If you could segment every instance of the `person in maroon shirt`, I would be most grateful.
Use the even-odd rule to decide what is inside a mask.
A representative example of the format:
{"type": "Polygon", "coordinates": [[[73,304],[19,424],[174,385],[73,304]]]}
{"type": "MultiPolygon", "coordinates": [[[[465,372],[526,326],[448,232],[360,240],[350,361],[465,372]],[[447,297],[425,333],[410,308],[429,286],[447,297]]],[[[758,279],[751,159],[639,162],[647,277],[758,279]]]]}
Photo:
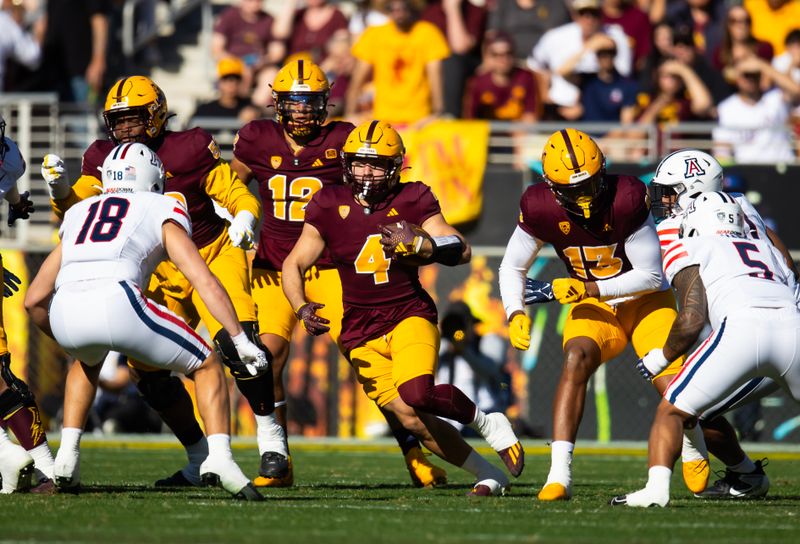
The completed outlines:
{"type": "Polygon", "coordinates": [[[348,29],[348,20],[341,11],[326,0],[307,0],[306,6],[298,9],[296,0],[284,0],[281,4],[281,11],[276,20],[274,30],[277,37],[286,43],[286,51],[288,55],[294,55],[302,53],[310,54],[313,60],[318,63],[323,61],[327,55],[327,44],[337,31],[348,29]]]}
{"type": "Polygon", "coordinates": [[[651,36],[652,28],[648,15],[636,6],[634,0],[604,0],[602,6],[604,24],[619,24],[631,42],[631,47],[633,54],[634,69],[637,73],[644,68],[645,61],[652,48],[651,36]]]}
{"type": "Polygon", "coordinates": [[[753,53],[767,62],[771,62],[773,55],[773,48],[770,43],[759,40],[752,35],[752,21],[749,13],[742,5],[735,5],[727,9],[721,43],[713,52],[711,61],[714,68],[722,72],[728,82],[735,82],[734,64],[739,60],[753,53]]]}
{"type": "Polygon", "coordinates": [[[471,78],[465,98],[464,117],[470,119],[486,119],[531,122],[535,122],[539,116],[540,104],[536,82],[533,73],[515,65],[514,43],[509,35],[499,32],[487,38],[483,48],[483,73],[471,78]]]}
{"type": "MultiPolygon", "coordinates": [[[[303,229],[306,208],[312,196],[325,186],[342,184],[343,174],[339,153],[353,125],[347,122],[333,121],[325,124],[330,86],[320,67],[308,60],[291,61],[281,70],[273,83],[278,121],[263,119],[247,123],[236,136],[232,166],[243,180],[257,180],[264,211],[259,243],[253,265],[252,292],[258,308],[259,331],[262,341],[272,351],[276,411],[265,420],[270,431],[259,447],[262,458],[260,476],[253,481],[258,486],[283,487],[293,485],[293,471],[286,433],[286,396],[283,384],[283,374],[288,358],[290,341],[297,322],[294,309],[287,301],[281,288],[281,267],[303,229]]],[[[339,275],[330,259],[325,255],[317,263],[306,283],[306,288],[326,304],[325,317],[333,323],[331,338],[338,343],[341,318],[341,286],[339,275]]],[[[416,441],[389,412],[383,412],[403,452],[413,482],[419,486],[431,486],[446,483],[446,475],[443,470],[428,463],[416,441]]]]}
{"type": "Polygon", "coordinates": [[[514,477],[524,469],[524,452],[503,413],[484,414],[461,390],[449,384],[434,384],[434,372],[438,356],[439,336],[435,303],[419,283],[418,267],[433,262],[452,266],[470,261],[471,249],[462,236],[446,222],[431,189],[422,182],[398,183],[405,151],[399,134],[387,123],[369,120],[352,131],[342,149],[346,185],[327,185],[313,196],[307,208],[302,234],[283,264],[283,291],[308,333],[316,335],[327,332],[329,321],[316,313],[324,307],[316,301],[307,301],[303,275],[327,250],[342,279],[343,317],[341,343],[366,393],[379,407],[393,409],[408,430],[415,433],[429,449],[444,459],[471,472],[478,480],[470,493],[476,495],[502,494],[509,481],[506,476],[473,451],[451,426],[433,416],[454,419],[477,430],[498,453],[514,477]]]}

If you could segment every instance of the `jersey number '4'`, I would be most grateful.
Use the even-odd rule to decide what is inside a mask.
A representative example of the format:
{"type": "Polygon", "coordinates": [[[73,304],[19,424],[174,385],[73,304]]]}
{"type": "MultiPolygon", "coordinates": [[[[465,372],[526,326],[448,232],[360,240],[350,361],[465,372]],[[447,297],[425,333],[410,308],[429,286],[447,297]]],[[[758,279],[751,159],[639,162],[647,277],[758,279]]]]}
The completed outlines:
{"type": "Polygon", "coordinates": [[[603,246],[571,246],[564,249],[563,253],[569,261],[571,267],[577,276],[586,280],[592,279],[599,280],[607,279],[615,276],[621,272],[623,265],[623,261],[614,255],[617,247],[617,243],[603,246]]]}
{"type": "Polygon", "coordinates": [[[377,234],[373,234],[368,237],[361,249],[354,263],[356,272],[360,274],[372,274],[374,283],[377,284],[383,284],[389,281],[388,271],[391,264],[391,259],[387,258],[380,243],[381,235],[377,234]]]}
{"type": "Polygon", "coordinates": [[[748,267],[761,270],[761,272],[753,272],[749,273],[749,276],[769,280],[773,280],[774,274],[764,262],[751,257],[750,253],[759,253],[758,247],[754,244],[747,242],[738,241],[732,243],[736,248],[743,263],[748,267]]]}
{"type": "Polygon", "coordinates": [[[95,242],[108,242],[116,238],[121,228],[123,219],[127,214],[129,207],[129,201],[122,198],[114,197],[110,197],[102,200],[102,208],[100,201],[93,203],[89,208],[87,217],[76,239],[75,244],[84,244],[88,233],[90,241],[95,242]],[[100,208],[99,218],[98,216],[98,208],[100,208]]]}
{"type": "Polygon", "coordinates": [[[319,179],[312,177],[301,177],[294,179],[287,183],[287,176],[278,174],[273,176],[268,180],[267,185],[272,194],[274,216],[279,220],[301,222],[305,221],[305,209],[310,199],[323,185],[319,179]]]}

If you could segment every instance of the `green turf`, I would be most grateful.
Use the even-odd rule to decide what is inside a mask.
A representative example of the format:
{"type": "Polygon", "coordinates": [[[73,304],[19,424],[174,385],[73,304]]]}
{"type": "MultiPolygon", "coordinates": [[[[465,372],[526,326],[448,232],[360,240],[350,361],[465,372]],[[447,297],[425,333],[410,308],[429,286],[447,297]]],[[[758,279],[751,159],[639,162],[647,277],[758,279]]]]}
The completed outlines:
{"type": "MultiPolygon", "coordinates": [[[[49,496],[22,495],[0,496],[0,541],[189,542],[329,542],[382,544],[432,542],[698,542],[711,543],[800,542],[800,476],[795,468],[799,461],[774,456],[767,469],[773,484],[768,500],[748,502],[704,502],[690,498],[676,474],[673,483],[673,501],[667,509],[613,508],[605,504],[612,495],[640,488],[646,474],[646,460],[640,456],[612,455],[577,455],[574,464],[574,499],[565,503],[539,503],[534,496],[547,471],[547,457],[528,455],[526,471],[506,497],[479,499],[464,498],[471,480],[464,472],[449,468],[450,485],[433,491],[412,489],[400,455],[381,449],[374,451],[295,449],[296,487],[266,490],[267,501],[260,503],[235,503],[220,489],[200,489],[157,491],[148,485],[181,465],[183,455],[176,448],[138,449],[98,447],[84,449],[82,460],[84,491],[78,496],[65,495],[49,496]]],[[[254,470],[257,460],[255,451],[236,449],[236,458],[246,470],[254,470]]]]}

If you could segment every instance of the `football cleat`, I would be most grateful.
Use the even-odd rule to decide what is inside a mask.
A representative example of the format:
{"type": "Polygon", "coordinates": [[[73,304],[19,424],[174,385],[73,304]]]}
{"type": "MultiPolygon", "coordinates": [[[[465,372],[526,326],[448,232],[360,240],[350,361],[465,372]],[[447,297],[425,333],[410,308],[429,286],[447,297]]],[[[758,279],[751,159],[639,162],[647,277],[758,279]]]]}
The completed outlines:
{"type": "Polygon", "coordinates": [[[683,462],[682,467],[683,478],[686,486],[691,492],[697,494],[707,489],[710,472],[710,468],[708,459],[698,459],[700,460],[687,461],[683,462]]]}
{"type": "Polygon", "coordinates": [[[259,471],[259,475],[253,482],[256,487],[291,487],[293,484],[293,467],[291,455],[287,457],[277,452],[272,452],[268,451],[263,453],[259,471]]]}
{"type": "Polygon", "coordinates": [[[485,418],[487,423],[482,431],[483,436],[489,444],[498,454],[511,474],[515,477],[519,477],[524,468],[524,449],[514,433],[512,426],[510,422],[505,415],[499,412],[486,414],[485,418]]]}
{"type": "Polygon", "coordinates": [[[766,459],[755,461],[755,470],[750,473],[739,473],[726,469],[724,476],[702,492],[695,494],[696,497],[706,499],[753,499],[766,497],[770,484],[768,477],[762,468],[767,464],[766,459]]]}
{"type": "Polygon", "coordinates": [[[232,458],[214,457],[209,456],[201,465],[200,470],[201,480],[206,485],[221,487],[230,493],[237,499],[251,501],[259,501],[264,500],[263,496],[257,491],[232,458]]]}
{"type": "Polygon", "coordinates": [[[445,470],[430,463],[427,457],[419,447],[412,447],[405,455],[405,462],[413,483],[415,487],[424,488],[431,488],[447,484],[447,474],[445,470]]]}
{"type": "Polygon", "coordinates": [[[0,494],[8,494],[16,492],[25,492],[30,489],[32,478],[34,474],[34,463],[33,459],[24,448],[16,444],[9,442],[0,449],[0,494]]]}
{"type": "Polygon", "coordinates": [[[553,482],[545,485],[540,491],[536,497],[541,501],[565,501],[571,499],[571,486],[562,484],[557,482],[553,482]]]}
{"type": "Polygon", "coordinates": [[[500,496],[505,495],[506,489],[510,487],[506,477],[502,482],[491,478],[478,481],[474,484],[472,489],[467,494],[468,497],[477,497],[500,496]]]}
{"type": "Polygon", "coordinates": [[[194,472],[194,478],[185,476],[185,472],[191,473],[186,467],[165,478],[159,479],[153,485],[158,488],[177,487],[189,487],[200,486],[202,482],[200,479],[199,472],[194,472]],[[197,480],[193,481],[195,477],[197,480]]]}
{"type": "Polygon", "coordinates": [[[665,507],[669,502],[668,491],[666,496],[658,494],[646,488],[624,495],[617,496],[611,499],[608,503],[612,506],[649,507],[665,507]]]}
{"type": "Polygon", "coordinates": [[[54,472],[55,482],[59,490],[70,491],[77,491],[80,486],[80,456],[79,452],[61,447],[58,451],[54,463],[54,472]]]}

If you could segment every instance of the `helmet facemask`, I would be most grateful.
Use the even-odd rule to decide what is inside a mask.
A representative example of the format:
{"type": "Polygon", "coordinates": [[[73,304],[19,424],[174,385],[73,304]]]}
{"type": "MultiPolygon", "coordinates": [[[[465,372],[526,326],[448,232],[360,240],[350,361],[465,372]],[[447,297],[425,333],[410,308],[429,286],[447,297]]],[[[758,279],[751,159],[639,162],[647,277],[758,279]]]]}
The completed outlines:
{"type": "Polygon", "coordinates": [[[294,138],[305,140],[311,140],[319,134],[320,128],[327,117],[327,109],[328,93],[312,92],[300,92],[280,93],[276,92],[274,98],[276,106],[276,118],[283,126],[286,132],[294,138]],[[297,117],[305,117],[301,120],[295,119],[297,117]]]}
{"type": "Polygon", "coordinates": [[[679,200],[680,195],[686,191],[684,184],[667,185],[651,182],[649,186],[649,192],[651,203],[651,212],[656,223],[675,215],[681,211],[679,200]]]}
{"type": "Polygon", "coordinates": [[[134,107],[104,112],[103,115],[108,135],[115,144],[128,143],[146,143],[150,138],[148,133],[149,117],[146,107],[134,107]],[[118,128],[121,120],[130,120],[125,128],[118,128]],[[135,121],[138,117],[138,123],[135,121]]]}
{"type": "Polygon", "coordinates": [[[553,182],[545,177],[544,178],[560,205],[569,212],[587,221],[598,209],[602,202],[602,197],[606,187],[605,178],[605,169],[601,168],[597,173],[575,183],[564,184],[553,182]]]}
{"type": "Polygon", "coordinates": [[[354,196],[370,205],[374,205],[382,201],[398,183],[402,164],[402,156],[394,157],[371,157],[350,153],[343,153],[344,171],[345,182],[349,184],[354,196]],[[377,178],[373,172],[360,175],[354,174],[353,163],[364,163],[383,173],[377,178]]]}

